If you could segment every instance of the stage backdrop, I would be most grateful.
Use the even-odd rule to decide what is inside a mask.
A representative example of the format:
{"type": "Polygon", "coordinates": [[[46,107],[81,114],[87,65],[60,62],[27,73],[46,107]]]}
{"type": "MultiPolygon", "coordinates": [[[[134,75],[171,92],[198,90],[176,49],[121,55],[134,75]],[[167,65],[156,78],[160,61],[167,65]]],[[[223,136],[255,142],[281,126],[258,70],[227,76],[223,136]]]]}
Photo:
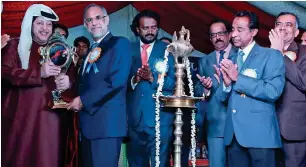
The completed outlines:
{"type": "MultiPolygon", "coordinates": [[[[12,2],[5,1],[3,4],[3,11],[1,15],[1,34],[6,33],[14,37],[18,37],[20,33],[20,25],[25,12],[30,5],[36,3],[42,3],[52,8],[57,13],[60,18],[60,22],[70,28],[75,28],[75,27],[83,24],[83,10],[88,4],[93,3],[104,6],[108,10],[109,14],[113,14],[111,22],[111,26],[114,34],[118,34],[117,31],[119,29],[120,34],[125,34],[129,38],[134,38],[129,35],[129,24],[127,24],[135,14],[135,12],[146,9],[150,9],[159,13],[161,17],[161,28],[169,34],[173,34],[174,31],[178,31],[181,27],[183,25],[191,31],[191,43],[196,49],[204,53],[208,53],[214,50],[208,36],[209,25],[213,20],[222,19],[231,23],[234,17],[234,14],[242,10],[246,10],[255,12],[258,15],[260,24],[259,32],[255,39],[258,44],[269,47],[270,43],[268,37],[269,31],[274,27],[275,17],[280,11],[289,11],[298,15],[301,21],[300,29],[301,33],[305,31],[306,25],[305,19],[306,17],[306,2],[299,1],[289,2],[266,2],[262,1],[258,2],[254,1],[247,2],[243,1],[237,1],[233,2],[229,1],[188,1],[190,2],[182,1],[96,1],[92,2],[88,1],[71,1],[67,2],[61,1],[10,1],[12,2]],[[124,15],[116,15],[118,11],[123,12],[124,15]],[[131,13],[125,12],[127,11],[131,11],[131,13]]],[[[163,31],[161,31],[159,35],[163,35],[163,31]]],[[[74,39],[74,36],[69,37],[74,39]]]]}
{"type": "MultiPolygon", "coordinates": [[[[129,5],[109,15],[110,17],[110,27],[109,27],[113,35],[118,36],[123,36],[127,38],[132,42],[136,41],[137,39],[133,32],[131,31],[130,26],[134,17],[138,12],[132,5],[129,5]]],[[[87,31],[85,27],[81,25],[69,29],[69,36],[67,40],[69,44],[73,45],[75,38],[81,36],[86,36],[90,41],[92,45],[93,41],[93,40],[90,35],[87,31]]],[[[162,37],[167,37],[171,39],[173,34],[171,35],[166,32],[162,29],[159,29],[158,39],[162,37]]],[[[200,57],[207,55],[196,50],[192,53],[192,56],[199,57],[200,57]]],[[[179,28],[178,31],[180,30],[179,28]]]]}

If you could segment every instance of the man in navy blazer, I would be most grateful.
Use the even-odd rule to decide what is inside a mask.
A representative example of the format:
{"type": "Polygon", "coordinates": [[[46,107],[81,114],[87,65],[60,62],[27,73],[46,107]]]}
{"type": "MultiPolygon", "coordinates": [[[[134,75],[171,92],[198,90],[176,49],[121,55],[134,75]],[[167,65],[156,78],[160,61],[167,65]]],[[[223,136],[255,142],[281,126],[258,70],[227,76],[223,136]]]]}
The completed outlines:
{"type": "Polygon", "coordinates": [[[208,103],[206,111],[206,115],[205,128],[207,132],[208,151],[209,151],[208,157],[210,166],[223,167],[225,166],[226,158],[226,151],[224,143],[224,130],[226,118],[226,104],[221,101],[216,95],[216,91],[218,87],[222,87],[223,80],[220,74],[219,68],[219,64],[223,58],[227,58],[235,62],[238,49],[230,44],[231,31],[231,27],[226,21],[220,20],[214,20],[210,25],[209,31],[210,39],[213,45],[214,45],[215,51],[211,52],[208,56],[201,58],[199,62],[199,71],[198,80],[196,84],[196,92],[197,96],[202,96],[203,93],[208,93],[210,90],[210,96],[206,99],[208,103]]]}
{"type": "Polygon", "coordinates": [[[132,60],[130,46],[130,42],[125,38],[112,36],[108,29],[109,21],[109,17],[105,8],[94,4],[89,4],[84,11],[84,25],[91,34],[95,42],[91,48],[82,65],[80,70],[79,89],[79,96],[70,103],[69,108],[76,111],[80,111],[81,148],[84,166],[89,167],[113,167],[118,166],[118,163],[122,139],[127,133],[126,98],[127,82],[132,60]]]}
{"type": "Polygon", "coordinates": [[[277,110],[278,119],[283,143],[284,161],[286,167],[302,167],[306,166],[306,126],[305,122],[306,118],[306,68],[306,46],[301,45],[296,43],[294,40],[299,34],[299,19],[295,14],[288,12],[281,12],[276,19],[274,29],[270,31],[269,38],[271,42],[271,48],[282,51],[284,56],[284,60],[286,69],[286,83],[284,91],[281,97],[278,101],[277,110]]]}
{"type": "Polygon", "coordinates": [[[276,165],[275,158],[275,149],[282,147],[280,134],[275,107],[275,102],[280,96],[283,90],[285,82],[285,67],[282,53],[273,49],[260,47],[254,40],[258,30],[258,19],[254,12],[243,11],[236,14],[232,24],[232,40],[234,45],[239,48],[237,58],[236,65],[231,60],[225,59],[221,61],[221,71],[223,78],[223,82],[224,86],[219,88],[217,91],[221,99],[228,102],[227,111],[227,120],[226,120],[224,140],[228,150],[227,154],[229,167],[244,167],[248,166],[259,167],[273,167],[276,165]]]}
{"type": "MultiPolygon", "coordinates": [[[[163,87],[163,95],[171,95],[175,86],[174,58],[170,53],[168,57],[168,67],[162,67],[161,64],[164,60],[164,56],[167,44],[157,39],[158,31],[160,23],[160,18],[157,12],[149,10],[144,10],[137,14],[132,22],[131,29],[135,35],[140,37],[140,40],[132,44],[132,57],[133,55],[132,65],[129,78],[127,99],[128,103],[128,120],[130,137],[130,141],[127,146],[127,153],[129,165],[131,167],[148,167],[151,160],[151,166],[155,166],[155,154],[156,150],[155,143],[155,126],[156,122],[155,117],[155,109],[156,105],[155,100],[151,95],[156,94],[162,70],[167,70],[163,87]]],[[[172,108],[160,108],[160,119],[160,167],[169,167],[169,150],[172,139],[174,115],[172,108]]]]}

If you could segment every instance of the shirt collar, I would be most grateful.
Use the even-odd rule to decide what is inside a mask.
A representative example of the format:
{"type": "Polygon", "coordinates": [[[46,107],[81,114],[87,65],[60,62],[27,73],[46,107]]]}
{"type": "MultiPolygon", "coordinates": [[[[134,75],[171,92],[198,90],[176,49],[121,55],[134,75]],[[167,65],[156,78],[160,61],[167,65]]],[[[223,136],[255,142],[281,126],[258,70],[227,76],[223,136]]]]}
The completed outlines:
{"type": "MultiPolygon", "coordinates": [[[[155,40],[151,43],[149,43],[150,47],[148,48],[152,48],[154,45],[156,40],[155,40]]],[[[140,45],[141,49],[143,44],[144,46],[144,44],[140,39],[140,45]]]]}
{"type": "Polygon", "coordinates": [[[232,47],[232,44],[230,42],[229,45],[224,49],[225,53],[229,54],[232,47]]]}
{"type": "Polygon", "coordinates": [[[100,39],[99,40],[94,42],[95,43],[99,43],[111,32],[107,31],[107,33],[100,39]]]}
{"type": "Polygon", "coordinates": [[[243,49],[240,49],[239,47],[238,54],[241,50],[242,51],[244,52],[244,56],[248,56],[254,46],[256,42],[254,40],[253,42],[243,49]]]}
{"type": "MultiPolygon", "coordinates": [[[[224,56],[223,54],[224,58],[229,58],[230,54],[230,51],[232,47],[232,45],[230,42],[229,45],[222,51],[225,51],[224,56]]],[[[216,49],[217,61],[219,61],[220,55],[220,51],[217,51],[216,49]]]]}

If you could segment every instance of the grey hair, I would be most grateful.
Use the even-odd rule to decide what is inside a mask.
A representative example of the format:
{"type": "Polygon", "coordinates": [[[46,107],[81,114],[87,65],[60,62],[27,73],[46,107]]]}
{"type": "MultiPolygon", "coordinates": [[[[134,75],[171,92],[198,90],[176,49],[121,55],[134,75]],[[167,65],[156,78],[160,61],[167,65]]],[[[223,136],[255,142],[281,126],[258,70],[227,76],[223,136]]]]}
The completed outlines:
{"type": "Polygon", "coordinates": [[[107,14],[107,10],[102,6],[100,6],[96,4],[90,4],[86,6],[83,13],[83,20],[85,24],[85,21],[86,17],[85,19],[86,12],[87,12],[89,8],[93,7],[97,7],[101,9],[104,15],[105,16],[109,15],[107,14]]]}
{"type": "Polygon", "coordinates": [[[300,28],[299,27],[300,22],[299,17],[295,14],[291,12],[281,12],[281,14],[280,12],[276,18],[276,21],[280,16],[287,15],[291,15],[295,17],[296,21],[296,29],[300,28]]]}

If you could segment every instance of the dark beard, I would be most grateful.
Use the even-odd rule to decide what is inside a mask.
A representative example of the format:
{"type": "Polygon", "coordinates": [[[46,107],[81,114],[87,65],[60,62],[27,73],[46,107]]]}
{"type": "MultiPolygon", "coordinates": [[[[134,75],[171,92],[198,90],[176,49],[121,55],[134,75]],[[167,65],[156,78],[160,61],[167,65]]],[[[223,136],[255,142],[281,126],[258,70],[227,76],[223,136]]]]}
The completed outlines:
{"type": "Polygon", "coordinates": [[[144,36],[139,36],[141,41],[145,44],[149,44],[153,42],[157,39],[158,34],[156,34],[156,35],[152,40],[148,40],[143,37],[144,36]]]}

